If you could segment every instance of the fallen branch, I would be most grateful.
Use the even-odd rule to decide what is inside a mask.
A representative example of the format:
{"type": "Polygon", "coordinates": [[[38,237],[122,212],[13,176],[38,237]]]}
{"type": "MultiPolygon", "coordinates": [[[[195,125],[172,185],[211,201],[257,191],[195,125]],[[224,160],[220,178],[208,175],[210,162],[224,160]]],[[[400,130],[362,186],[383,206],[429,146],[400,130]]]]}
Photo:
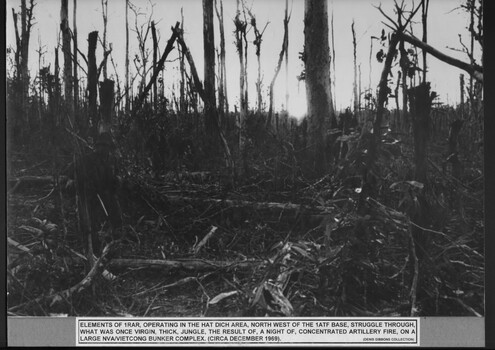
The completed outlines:
{"type": "Polygon", "coordinates": [[[9,244],[24,252],[25,252],[32,256],[34,254],[32,254],[30,249],[19,243],[9,237],[7,237],[7,240],[9,244]]]}
{"type": "Polygon", "coordinates": [[[157,286],[152,288],[132,295],[132,297],[140,296],[146,294],[157,291],[171,288],[184,285],[188,283],[197,281],[197,277],[188,277],[181,279],[173,283],[161,286],[157,286]]]}
{"type": "MultiPolygon", "coordinates": [[[[34,185],[41,185],[54,184],[56,179],[52,176],[48,175],[49,176],[28,176],[18,177],[8,178],[8,181],[10,184],[15,183],[26,183],[34,185]]],[[[68,177],[63,176],[59,176],[60,179],[65,179],[68,177]]]]}
{"type": "Polygon", "coordinates": [[[245,269],[250,268],[261,263],[261,260],[252,260],[236,262],[216,261],[212,261],[196,259],[186,260],[167,260],[149,259],[151,260],[143,259],[114,259],[109,262],[108,267],[111,268],[156,268],[164,270],[175,270],[179,269],[191,271],[208,271],[220,269],[237,268],[245,269]]]}
{"type": "Polygon", "coordinates": [[[29,307],[35,304],[39,304],[45,302],[51,305],[59,301],[68,299],[74,294],[82,291],[90,286],[95,278],[103,268],[105,259],[115,242],[110,242],[112,243],[107,244],[103,250],[101,257],[99,257],[87,275],[78,283],[72,287],[62,291],[52,294],[45,296],[41,296],[37,298],[21,304],[9,308],[8,312],[14,312],[19,309],[29,307]]]}
{"type": "Polygon", "coordinates": [[[218,228],[219,227],[214,226],[213,225],[211,229],[208,233],[198,244],[193,247],[194,253],[195,255],[198,254],[200,250],[207,242],[213,235],[218,228]]]}
{"type": "Polygon", "coordinates": [[[242,200],[221,199],[209,198],[204,199],[170,195],[164,195],[165,199],[174,204],[180,204],[186,202],[200,202],[206,204],[216,204],[226,206],[232,208],[242,208],[249,207],[255,210],[269,210],[290,211],[292,212],[297,211],[301,211],[309,214],[312,213],[320,213],[320,214],[333,212],[335,209],[331,207],[321,206],[312,206],[300,204],[271,202],[257,202],[242,200]]]}

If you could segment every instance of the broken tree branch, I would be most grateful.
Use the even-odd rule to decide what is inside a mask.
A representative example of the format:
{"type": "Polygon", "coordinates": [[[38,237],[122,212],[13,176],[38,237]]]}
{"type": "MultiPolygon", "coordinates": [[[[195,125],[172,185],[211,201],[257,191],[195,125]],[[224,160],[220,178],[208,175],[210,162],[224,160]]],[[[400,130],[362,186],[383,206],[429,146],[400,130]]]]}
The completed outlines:
{"type": "Polygon", "coordinates": [[[422,49],[436,58],[446,63],[461,69],[465,71],[472,76],[477,80],[482,83],[483,81],[483,68],[477,65],[472,65],[449,56],[439,51],[415,37],[404,33],[397,33],[400,39],[405,41],[413,45],[422,49]]]}
{"type": "Polygon", "coordinates": [[[176,26],[172,28],[172,35],[168,41],[166,47],[162,56],[158,62],[156,67],[150,80],[139,97],[136,106],[134,110],[135,112],[139,110],[144,100],[152,87],[158,76],[169,54],[173,50],[173,45],[177,38],[178,32],[180,26],[180,22],[176,22],[176,26]]]}
{"type": "Polygon", "coordinates": [[[113,259],[108,266],[110,268],[157,268],[165,270],[174,270],[181,269],[191,271],[208,271],[220,269],[237,268],[250,268],[262,262],[259,260],[252,260],[236,262],[216,261],[212,261],[196,259],[186,260],[173,260],[143,259],[113,259]]]}

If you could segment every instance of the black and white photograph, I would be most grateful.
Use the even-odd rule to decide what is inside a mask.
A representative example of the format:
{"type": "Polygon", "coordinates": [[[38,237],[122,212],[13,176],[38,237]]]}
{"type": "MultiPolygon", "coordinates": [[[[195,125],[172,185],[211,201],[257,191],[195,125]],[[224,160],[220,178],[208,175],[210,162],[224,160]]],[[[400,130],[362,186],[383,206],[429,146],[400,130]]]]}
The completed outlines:
{"type": "Polygon", "coordinates": [[[483,22],[483,0],[6,0],[7,316],[195,318],[402,317],[444,316],[485,317],[483,22]]]}

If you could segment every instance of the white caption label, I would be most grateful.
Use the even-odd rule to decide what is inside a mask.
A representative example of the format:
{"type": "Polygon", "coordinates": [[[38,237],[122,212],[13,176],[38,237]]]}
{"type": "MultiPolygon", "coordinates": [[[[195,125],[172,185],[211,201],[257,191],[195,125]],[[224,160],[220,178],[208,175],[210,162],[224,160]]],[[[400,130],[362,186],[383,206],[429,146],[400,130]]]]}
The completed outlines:
{"type": "Polygon", "coordinates": [[[419,346],[419,318],[299,318],[295,319],[253,318],[240,318],[232,319],[214,318],[210,319],[202,318],[127,318],[120,319],[112,318],[77,318],[76,327],[77,345],[95,346],[128,345],[158,345],[163,346],[231,344],[255,345],[259,344],[270,345],[284,344],[327,345],[369,345],[374,346],[383,345],[402,345],[419,346]]]}

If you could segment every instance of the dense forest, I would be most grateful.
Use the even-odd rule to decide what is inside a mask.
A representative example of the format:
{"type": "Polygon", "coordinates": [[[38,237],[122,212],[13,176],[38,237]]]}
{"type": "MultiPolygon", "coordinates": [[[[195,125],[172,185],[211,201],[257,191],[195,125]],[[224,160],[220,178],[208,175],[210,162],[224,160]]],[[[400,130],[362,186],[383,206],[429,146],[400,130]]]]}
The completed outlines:
{"type": "Polygon", "coordinates": [[[340,110],[335,102],[341,80],[336,80],[335,39],[332,4],[324,0],[302,0],[304,43],[297,58],[289,55],[292,4],[287,0],[277,2],[284,22],[266,24],[256,20],[256,5],[237,0],[234,18],[225,17],[223,0],[194,1],[202,11],[202,18],[178,18],[174,23],[160,23],[160,13],[144,13],[139,2],[101,0],[101,29],[89,32],[78,31],[82,1],[57,0],[58,39],[55,47],[43,46],[43,38],[33,42],[37,11],[44,11],[44,1],[12,0],[10,4],[15,41],[7,45],[7,268],[8,316],[141,316],[484,316],[483,90],[483,8],[481,0],[464,0],[457,9],[467,20],[455,51],[462,52],[464,60],[428,43],[430,38],[441,34],[429,31],[429,0],[392,2],[371,9],[381,15],[383,29],[359,41],[354,30],[359,18],[348,27],[354,51],[346,54],[354,69],[346,74],[352,85],[352,102],[340,110]],[[458,103],[446,104],[432,88],[434,74],[428,66],[434,60],[458,69],[458,103]],[[307,113],[300,119],[290,113],[289,89],[275,82],[288,74],[296,75],[306,95],[307,113]],[[267,32],[279,26],[278,55],[269,76],[261,71],[267,32]],[[125,31],[119,39],[108,36],[109,5],[125,10],[125,31]],[[111,40],[125,40],[124,69],[117,69],[111,40]],[[184,21],[202,22],[202,37],[195,40],[185,35],[184,21]],[[363,83],[361,69],[379,67],[379,80],[363,83]],[[238,97],[229,88],[227,66],[236,66],[238,97]],[[371,43],[369,62],[357,61],[363,42],[371,43]],[[277,90],[286,90],[284,108],[276,104],[277,90]],[[289,61],[299,61],[302,71],[289,70],[289,61]],[[173,63],[178,69],[173,78],[164,71],[173,63]],[[236,52],[236,60],[226,59],[226,51],[236,52]],[[191,49],[202,42],[202,56],[191,49]]]}

